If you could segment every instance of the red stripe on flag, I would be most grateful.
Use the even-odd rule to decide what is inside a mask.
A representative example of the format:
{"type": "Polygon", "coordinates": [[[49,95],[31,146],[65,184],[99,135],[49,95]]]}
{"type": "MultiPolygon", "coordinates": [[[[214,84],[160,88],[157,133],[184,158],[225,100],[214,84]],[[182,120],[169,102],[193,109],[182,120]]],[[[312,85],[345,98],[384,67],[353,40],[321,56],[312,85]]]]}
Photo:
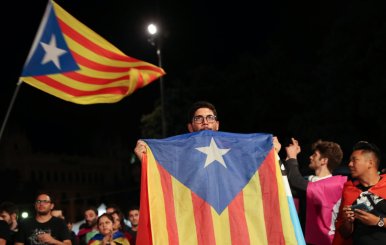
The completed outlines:
{"type": "Polygon", "coordinates": [[[127,75],[123,76],[112,79],[106,79],[98,78],[87,76],[78,72],[68,72],[62,74],[67,77],[82,83],[98,85],[104,85],[119,81],[125,80],[129,80],[131,76],[127,75]]]}
{"type": "Polygon", "coordinates": [[[141,175],[140,198],[140,211],[141,219],[139,219],[138,229],[137,236],[137,240],[136,245],[152,245],[152,234],[150,220],[149,204],[148,193],[148,184],[147,165],[148,167],[147,159],[147,155],[143,153],[143,157],[141,163],[142,168],[141,169],[141,175]]]}
{"type": "Polygon", "coordinates": [[[280,208],[278,192],[276,173],[275,164],[276,164],[275,160],[274,150],[272,149],[258,170],[260,181],[262,194],[262,198],[264,210],[264,216],[266,227],[267,236],[268,244],[285,244],[285,242],[282,228],[280,208]]]}
{"type": "Polygon", "coordinates": [[[141,70],[153,71],[158,73],[163,74],[165,73],[162,69],[156,66],[133,66],[133,68],[141,70]]]}
{"type": "Polygon", "coordinates": [[[229,213],[229,217],[230,229],[232,244],[250,244],[249,233],[246,220],[246,216],[244,207],[244,203],[243,192],[241,191],[230,204],[228,207],[229,213]]]}
{"type": "Polygon", "coordinates": [[[162,186],[165,205],[166,218],[168,235],[169,240],[169,244],[178,244],[178,230],[176,221],[175,210],[173,192],[172,182],[170,174],[159,164],[157,163],[159,174],[160,172],[161,180],[161,184],[162,186]]]}
{"type": "Polygon", "coordinates": [[[128,66],[129,67],[122,67],[110,66],[103,64],[98,63],[83,56],[78,54],[72,50],[71,51],[71,52],[74,58],[78,64],[82,65],[91,69],[103,72],[127,72],[132,68],[128,66]]]}
{"type": "Polygon", "coordinates": [[[206,202],[194,193],[192,191],[192,198],[194,213],[196,228],[197,240],[199,245],[215,245],[216,243],[214,234],[214,230],[212,218],[211,209],[207,202],[206,202]]]}
{"type": "Polygon", "coordinates": [[[103,88],[91,91],[85,91],[72,88],[56,81],[56,80],[46,76],[35,76],[34,78],[39,81],[64,93],[66,93],[70,95],[78,97],[79,96],[86,96],[102,94],[119,94],[123,95],[127,93],[128,89],[128,87],[122,86],[106,88],[103,88]]]}
{"type": "Polygon", "coordinates": [[[135,62],[139,62],[140,60],[124,55],[115,53],[108,50],[100,46],[88,39],[86,37],[79,33],[74,29],[69,26],[64,22],[57,16],[57,18],[59,25],[61,29],[64,34],[83,46],[97,54],[111,59],[122,61],[135,62]]]}

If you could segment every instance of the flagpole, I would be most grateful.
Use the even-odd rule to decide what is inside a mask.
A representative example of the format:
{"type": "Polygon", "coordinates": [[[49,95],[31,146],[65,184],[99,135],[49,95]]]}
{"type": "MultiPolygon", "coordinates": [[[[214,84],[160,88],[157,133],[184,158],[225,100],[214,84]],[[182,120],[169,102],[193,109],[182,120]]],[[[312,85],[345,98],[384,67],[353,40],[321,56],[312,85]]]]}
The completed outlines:
{"type": "Polygon", "coordinates": [[[4,130],[6,125],[11,111],[13,107],[13,105],[15,101],[19,90],[22,83],[23,82],[19,79],[18,83],[17,84],[16,88],[13,94],[9,107],[8,107],[6,115],[4,120],[3,121],[0,132],[0,142],[1,142],[4,130]]]}
{"type": "MultiPolygon", "coordinates": [[[[162,41],[160,36],[159,35],[158,30],[156,25],[152,23],[148,25],[147,29],[150,36],[148,40],[150,44],[156,48],[156,51],[158,59],[158,65],[161,69],[162,67],[161,44],[162,41]]],[[[162,75],[159,79],[160,83],[160,90],[161,110],[161,119],[162,133],[162,137],[165,138],[167,134],[167,130],[165,114],[165,109],[164,82],[163,77],[162,75]]]]}

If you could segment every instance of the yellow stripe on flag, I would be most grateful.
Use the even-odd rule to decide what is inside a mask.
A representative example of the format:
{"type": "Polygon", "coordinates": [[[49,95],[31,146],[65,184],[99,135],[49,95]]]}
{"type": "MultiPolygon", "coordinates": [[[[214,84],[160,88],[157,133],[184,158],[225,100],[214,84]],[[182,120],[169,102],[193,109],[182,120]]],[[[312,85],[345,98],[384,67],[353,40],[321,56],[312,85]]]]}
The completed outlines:
{"type": "Polygon", "coordinates": [[[222,213],[219,215],[211,206],[211,211],[213,224],[215,236],[216,244],[231,244],[231,236],[229,220],[228,208],[224,209],[222,213]]]}
{"type": "Polygon", "coordinates": [[[192,196],[191,191],[172,176],[173,193],[174,199],[174,204],[176,216],[176,221],[178,230],[179,240],[179,244],[189,244],[193,245],[198,244],[196,232],[197,227],[196,227],[193,207],[192,196]]]}
{"type": "Polygon", "coordinates": [[[159,171],[152,152],[149,147],[147,147],[148,163],[147,169],[148,177],[148,186],[149,206],[150,218],[151,222],[152,236],[153,244],[157,244],[164,245],[169,243],[166,221],[167,219],[165,210],[165,203],[164,198],[162,194],[163,193],[161,181],[159,171]]]}
{"type": "Polygon", "coordinates": [[[64,22],[73,29],[75,30],[83,36],[95,43],[99,44],[99,46],[104,46],[102,47],[106,49],[119,54],[121,54],[127,56],[121,51],[101,36],[76,19],[67,12],[60,6],[54,2],[52,1],[54,9],[56,16],[64,22]]]}
{"type": "Polygon", "coordinates": [[[259,175],[257,171],[253,177],[252,177],[250,181],[245,187],[243,191],[244,197],[244,203],[246,216],[246,220],[250,237],[251,244],[268,245],[267,242],[268,240],[266,234],[266,229],[264,215],[264,209],[262,199],[262,195],[259,175]]]}

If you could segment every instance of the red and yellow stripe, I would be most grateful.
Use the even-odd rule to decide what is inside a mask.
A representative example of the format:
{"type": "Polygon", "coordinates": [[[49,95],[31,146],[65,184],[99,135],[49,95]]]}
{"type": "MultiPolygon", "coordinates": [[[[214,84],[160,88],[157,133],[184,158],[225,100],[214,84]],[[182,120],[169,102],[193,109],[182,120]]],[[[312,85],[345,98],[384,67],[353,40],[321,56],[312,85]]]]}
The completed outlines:
{"type": "Polygon", "coordinates": [[[39,76],[21,77],[21,80],[39,89],[65,100],[81,104],[108,103],[113,103],[132,93],[136,90],[145,86],[156,79],[165,74],[163,69],[146,62],[127,56],[113,45],[83,24],[77,20],[57,4],[51,1],[60,27],[72,55],[80,68],[80,70],[76,71],[44,76],[39,76]]]}
{"type": "MultiPolygon", "coordinates": [[[[138,239],[139,244],[203,244],[207,245],[218,244],[297,244],[294,230],[291,220],[280,169],[273,150],[269,154],[251,180],[222,213],[218,214],[210,205],[173,177],[159,164],[155,160],[150,148],[147,148],[147,157],[143,162],[143,170],[147,183],[142,183],[142,189],[146,194],[146,198],[140,200],[148,203],[143,211],[141,202],[141,219],[149,218],[146,222],[148,226],[147,235],[152,237],[147,240],[138,239]]],[[[145,237],[143,232],[139,237],[145,237]]]]}

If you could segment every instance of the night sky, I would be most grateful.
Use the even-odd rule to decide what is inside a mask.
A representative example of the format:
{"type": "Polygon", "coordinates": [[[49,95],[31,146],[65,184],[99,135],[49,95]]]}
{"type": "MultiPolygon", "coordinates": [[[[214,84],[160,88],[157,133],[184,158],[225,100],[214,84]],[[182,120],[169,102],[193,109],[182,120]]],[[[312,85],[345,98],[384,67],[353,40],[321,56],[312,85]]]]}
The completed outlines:
{"type": "MultiPolygon", "coordinates": [[[[385,150],[386,146],[383,139],[386,135],[385,98],[386,32],[385,3],[381,1],[299,1],[295,3],[290,1],[162,1],[92,0],[65,1],[55,1],[76,18],[130,56],[152,63],[157,65],[157,58],[154,47],[147,42],[146,27],[150,21],[160,21],[163,38],[162,55],[165,72],[166,106],[168,121],[168,136],[184,132],[187,107],[197,99],[209,100],[215,104],[220,114],[221,130],[240,133],[267,132],[279,136],[283,144],[288,143],[290,137],[297,137],[302,145],[306,159],[310,144],[318,139],[333,140],[341,144],[347,160],[353,143],[360,140],[372,141],[385,150]]],[[[159,82],[156,81],[115,104],[79,105],[64,101],[25,84],[21,87],[6,128],[6,134],[20,130],[25,132],[36,152],[48,152],[87,155],[106,150],[111,144],[121,143],[123,154],[129,154],[138,138],[147,137],[141,133],[141,116],[152,112],[159,97],[159,82]]],[[[11,14],[11,18],[2,15],[3,31],[3,74],[0,86],[0,115],[4,117],[22,69],[48,1],[35,0],[8,3],[6,7],[11,14]]],[[[5,137],[0,144],[6,144],[5,137]]]]}

